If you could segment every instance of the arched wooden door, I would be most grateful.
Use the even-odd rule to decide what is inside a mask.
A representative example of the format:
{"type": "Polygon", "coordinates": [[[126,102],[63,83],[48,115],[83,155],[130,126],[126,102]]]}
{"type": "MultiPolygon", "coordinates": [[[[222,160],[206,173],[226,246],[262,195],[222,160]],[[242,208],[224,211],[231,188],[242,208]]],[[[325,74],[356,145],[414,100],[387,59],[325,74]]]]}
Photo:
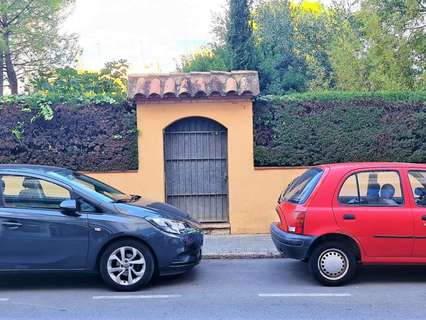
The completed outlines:
{"type": "Polygon", "coordinates": [[[200,222],[228,222],[228,183],[227,148],[227,129],[220,124],[210,119],[199,117],[189,117],[173,123],[165,129],[164,135],[165,172],[166,184],[165,189],[167,202],[187,212],[200,222]]]}

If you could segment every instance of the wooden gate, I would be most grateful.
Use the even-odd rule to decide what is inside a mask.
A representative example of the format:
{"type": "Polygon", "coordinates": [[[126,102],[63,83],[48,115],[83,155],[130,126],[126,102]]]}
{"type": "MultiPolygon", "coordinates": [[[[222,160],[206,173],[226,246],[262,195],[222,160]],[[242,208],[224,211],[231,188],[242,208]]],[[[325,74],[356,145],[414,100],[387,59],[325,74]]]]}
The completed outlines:
{"type": "Polygon", "coordinates": [[[228,182],[227,159],[227,129],[220,124],[210,119],[199,117],[191,117],[177,121],[164,130],[164,142],[166,189],[166,201],[188,213],[200,222],[228,222],[228,182]]]}

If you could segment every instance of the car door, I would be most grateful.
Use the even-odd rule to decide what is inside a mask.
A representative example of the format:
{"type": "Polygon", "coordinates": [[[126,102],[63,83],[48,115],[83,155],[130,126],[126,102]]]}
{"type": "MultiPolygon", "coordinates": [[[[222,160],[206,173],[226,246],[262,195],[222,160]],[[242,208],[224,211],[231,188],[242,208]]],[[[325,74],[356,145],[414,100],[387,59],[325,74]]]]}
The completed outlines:
{"type": "Polygon", "coordinates": [[[357,171],[349,173],[342,180],[334,201],[333,209],[337,223],[343,232],[353,236],[358,240],[367,256],[374,257],[411,257],[413,248],[413,217],[410,205],[405,199],[403,185],[400,172],[396,170],[371,170],[367,171],[357,171]]]}
{"type": "Polygon", "coordinates": [[[86,214],[66,215],[59,207],[61,202],[72,198],[72,191],[65,186],[33,176],[11,175],[4,175],[0,174],[0,219],[0,269],[52,269],[65,270],[86,268],[88,247],[88,223],[86,214]]]}
{"type": "Polygon", "coordinates": [[[413,257],[422,258],[426,258],[426,170],[411,169],[407,171],[411,192],[410,191],[411,200],[413,207],[414,231],[414,242],[413,257]]]}

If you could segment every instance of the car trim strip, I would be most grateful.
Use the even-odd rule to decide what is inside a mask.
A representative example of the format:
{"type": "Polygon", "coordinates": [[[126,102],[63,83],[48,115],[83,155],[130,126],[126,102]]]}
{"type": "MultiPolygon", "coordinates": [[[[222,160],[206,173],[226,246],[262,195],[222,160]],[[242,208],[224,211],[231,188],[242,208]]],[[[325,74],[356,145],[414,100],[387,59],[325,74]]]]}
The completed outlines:
{"type": "Polygon", "coordinates": [[[415,236],[411,236],[397,235],[375,235],[372,237],[377,238],[393,238],[410,239],[415,238],[415,236]]]}

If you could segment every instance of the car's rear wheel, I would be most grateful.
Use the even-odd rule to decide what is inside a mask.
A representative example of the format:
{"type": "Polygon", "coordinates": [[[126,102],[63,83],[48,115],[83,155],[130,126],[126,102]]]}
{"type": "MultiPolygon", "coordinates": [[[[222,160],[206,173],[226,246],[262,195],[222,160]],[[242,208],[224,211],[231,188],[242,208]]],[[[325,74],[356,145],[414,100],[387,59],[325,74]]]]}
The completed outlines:
{"type": "Polygon", "coordinates": [[[346,243],[332,242],[324,242],[326,243],[319,244],[313,251],[309,259],[309,267],[311,272],[320,283],[327,286],[337,286],[342,285],[350,281],[356,275],[357,263],[355,253],[351,246],[344,244],[346,243]]]}
{"type": "Polygon", "coordinates": [[[100,273],[104,281],[112,288],[119,291],[131,291],[139,289],[146,285],[151,279],[154,273],[155,265],[153,256],[149,248],[141,242],[133,240],[120,240],[109,245],[102,254],[100,261],[100,273]]]}

